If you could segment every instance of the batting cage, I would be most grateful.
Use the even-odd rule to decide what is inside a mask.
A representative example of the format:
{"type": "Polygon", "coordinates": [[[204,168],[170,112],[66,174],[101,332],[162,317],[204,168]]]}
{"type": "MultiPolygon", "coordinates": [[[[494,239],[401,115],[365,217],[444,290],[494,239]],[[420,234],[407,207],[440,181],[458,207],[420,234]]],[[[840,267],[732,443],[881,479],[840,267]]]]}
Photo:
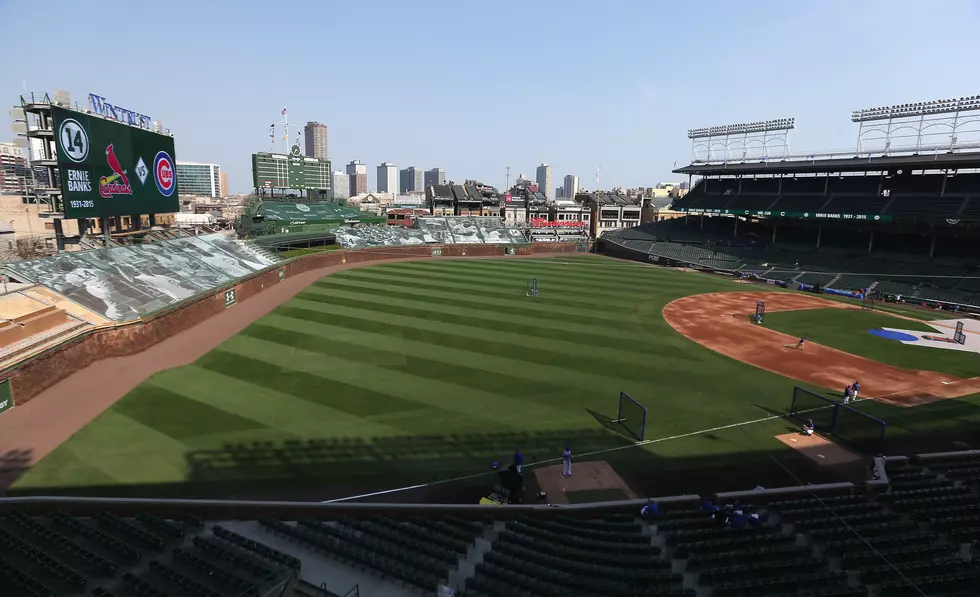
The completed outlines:
{"type": "Polygon", "coordinates": [[[802,426],[807,421],[812,420],[816,431],[825,435],[831,435],[859,451],[871,455],[881,454],[888,423],[861,411],[854,407],[799,387],[794,387],[791,406],[788,419],[802,426]]]}
{"type": "Polygon", "coordinates": [[[637,441],[643,441],[645,437],[645,430],[647,415],[647,408],[622,391],[620,395],[618,409],[618,416],[612,422],[621,424],[637,441]]]}
{"type": "Polygon", "coordinates": [[[958,321],[956,325],[956,329],[954,333],[954,341],[964,346],[966,340],[966,336],[964,330],[964,324],[962,321],[958,321]]]}
{"type": "Polygon", "coordinates": [[[801,426],[812,419],[816,431],[823,433],[832,433],[836,419],[835,410],[838,403],[832,399],[806,390],[799,387],[794,387],[792,401],[789,413],[789,419],[801,426]]]}

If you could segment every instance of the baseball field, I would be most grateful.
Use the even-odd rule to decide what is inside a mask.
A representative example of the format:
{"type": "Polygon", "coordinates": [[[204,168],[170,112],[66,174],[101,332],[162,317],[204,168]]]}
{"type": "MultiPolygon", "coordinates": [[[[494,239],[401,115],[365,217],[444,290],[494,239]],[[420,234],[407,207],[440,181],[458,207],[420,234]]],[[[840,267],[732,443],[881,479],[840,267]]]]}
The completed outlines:
{"type": "Polygon", "coordinates": [[[428,500],[461,499],[458,486],[477,493],[489,487],[491,462],[508,465],[518,445],[531,463],[553,464],[567,444],[580,461],[604,462],[639,495],[825,480],[838,473],[776,438],[795,428],[783,418],[795,385],[833,397],[860,375],[865,396],[886,395],[891,399],[864,401],[855,406],[887,421],[889,448],[896,453],[952,449],[978,439],[980,395],[970,379],[980,375],[980,355],[904,344],[868,334],[870,328],[934,329],[921,321],[932,316],[916,310],[862,311],[847,303],[736,282],[730,279],[590,256],[539,259],[423,261],[363,267],[328,275],[192,364],[153,375],[17,479],[10,494],[63,494],[332,499],[413,486],[375,498],[397,500],[414,492],[428,500]],[[644,444],[639,445],[615,419],[621,390],[648,407],[644,444]],[[748,321],[758,299],[771,305],[762,326],[748,321]],[[525,282],[537,277],[540,295],[525,297],[525,282]],[[803,352],[787,347],[804,334],[811,344],[803,352]]]}

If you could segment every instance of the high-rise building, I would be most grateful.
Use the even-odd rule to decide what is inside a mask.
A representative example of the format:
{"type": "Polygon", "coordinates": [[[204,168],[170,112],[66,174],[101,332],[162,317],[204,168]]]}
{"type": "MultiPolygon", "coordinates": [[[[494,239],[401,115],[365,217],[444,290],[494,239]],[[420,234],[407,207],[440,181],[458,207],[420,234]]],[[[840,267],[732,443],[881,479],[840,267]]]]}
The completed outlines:
{"type": "Polygon", "coordinates": [[[335,199],[346,199],[350,197],[350,193],[349,186],[350,176],[343,171],[338,170],[332,173],[332,197],[335,199]]]}
{"type": "Polygon", "coordinates": [[[221,188],[220,167],[216,164],[185,162],[177,161],[176,166],[177,182],[180,195],[188,195],[203,196],[215,198],[221,196],[221,188]]]}
{"type": "Polygon", "coordinates": [[[564,198],[564,187],[562,186],[557,186],[559,187],[555,187],[555,191],[554,198],[557,199],[564,198]]]}
{"type": "Polygon", "coordinates": [[[536,180],[539,190],[544,193],[548,199],[552,199],[555,197],[549,195],[553,194],[552,185],[552,176],[551,167],[547,164],[542,163],[541,165],[537,167],[536,176],[536,180]]]}
{"type": "Polygon", "coordinates": [[[577,176],[571,175],[566,175],[564,178],[564,189],[563,196],[566,198],[574,198],[578,192],[579,188],[579,180],[577,176]]]}
{"type": "Polygon", "coordinates": [[[399,174],[400,178],[399,192],[403,193],[424,192],[423,181],[423,172],[411,165],[410,167],[400,170],[399,174]]]}
{"type": "Polygon", "coordinates": [[[349,197],[368,192],[367,185],[367,179],[366,166],[358,160],[353,160],[347,165],[346,170],[349,177],[349,197]]]}
{"type": "Polygon", "coordinates": [[[305,155],[308,157],[313,157],[326,160],[328,157],[328,147],[327,126],[317,122],[310,121],[304,126],[305,149],[305,155]]]}
{"type": "Polygon", "coordinates": [[[227,172],[221,170],[219,174],[220,186],[220,197],[227,197],[230,193],[227,172]]]}
{"type": "Polygon", "coordinates": [[[392,163],[384,162],[377,167],[377,191],[385,193],[396,193],[398,188],[398,176],[397,167],[392,163]]]}
{"type": "Polygon", "coordinates": [[[23,148],[13,143],[0,142],[0,193],[22,194],[28,190],[28,182],[31,176],[23,148]]]}
{"type": "Polygon", "coordinates": [[[440,168],[434,168],[424,172],[424,188],[433,185],[442,185],[446,183],[445,171],[440,168]]]}

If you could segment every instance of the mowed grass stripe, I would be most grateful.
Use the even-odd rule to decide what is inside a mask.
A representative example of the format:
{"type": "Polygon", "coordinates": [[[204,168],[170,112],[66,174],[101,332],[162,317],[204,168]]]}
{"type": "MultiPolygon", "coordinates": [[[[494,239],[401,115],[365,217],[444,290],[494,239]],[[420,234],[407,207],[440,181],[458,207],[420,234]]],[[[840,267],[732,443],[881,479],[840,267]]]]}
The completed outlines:
{"type": "Polygon", "coordinates": [[[630,282],[630,276],[625,274],[612,277],[602,277],[580,272],[570,266],[564,269],[553,270],[537,268],[523,270],[509,266],[499,267],[482,267],[460,268],[457,264],[442,265],[436,267],[424,262],[414,262],[378,266],[384,271],[409,271],[455,277],[464,280],[493,280],[503,285],[519,284],[522,289],[526,280],[532,278],[550,281],[552,287],[580,290],[586,289],[614,291],[618,294],[629,296],[639,296],[658,290],[662,287],[660,283],[642,281],[643,276],[631,275],[638,280],[630,282]]]}
{"type": "MultiPolygon", "coordinates": [[[[365,345],[345,342],[328,329],[321,330],[319,324],[311,327],[308,321],[304,324],[302,320],[293,320],[296,328],[310,329],[311,334],[289,329],[274,320],[268,325],[251,325],[244,333],[251,337],[290,346],[333,357],[411,374],[425,379],[448,380],[467,388],[497,393],[504,396],[519,399],[528,395],[538,397],[558,393],[564,394],[577,389],[572,387],[562,389],[550,384],[463,365],[451,364],[408,354],[403,356],[403,363],[395,364],[389,357],[391,353],[402,355],[399,351],[375,350],[364,350],[365,345]],[[324,337],[316,333],[322,331],[329,334],[330,341],[324,343],[324,337]],[[385,364],[376,364],[377,359],[385,364]]],[[[392,337],[395,341],[401,337],[392,337]]]]}
{"type": "Polygon", "coordinates": [[[646,269],[614,272],[602,269],[583,269],[571,264],[552,263],[545,261],[534,263],[517,260],[510,262],[479,260],[468,263],[463,263],[458,261],[436,262],[417,262],[388,264],[382,267],[438,270],[471,275],[475,272],[511,277],[533,277],[558,276],[577,281],[590,281],[614,287],[620,287],[626,291],[651,290],[658,288],[662,280],[655,280],[650,269],[646,269]]]}
{"type": "MultiPolygon", "coordinates": [[[[483,278],[462,280],[455,276],[433,276],[427,273],[421,274],[417,272],[400,274],[376,272],[369,270],[350,270],[329,276],[332,278],[380,283],[402,287],[409,287],[439,291],[460,291],[485,296],[506,298],[525,297],[525,286],[514,284],[503,284],[487,280],[483,278]]],[[[576,308],[587,307],[594,310],[600,300],[603,311],[611,312],[630,312],[636,301],[618,301],[601,292],[588,293],[583,291],[568,295],[550,293],[546,297],[549,304],[576,308]]]]}
{"type": "MultiPolygon", "coordinates": [[[[512,313],[490,313],[484,312],[455,315],[432,310],[416,309],[377,302],[365,302],[355,307],[366,314],[377,313],[380,320],[389,318],[408,319],[464,326],[479,326],[489,333],[503,333],[566,342],[576,342],[591,349],[597,347],[650,355],[666,355],[670,353],[642,338],[642,328],[638,328],[631,334],[611,334],[606,331],[600,335],[587,333],[570,321],[565,326],[551,325],[540,325],[532,318],[521,318],[516,322],[512,313]]],[[[325,297],[312,295],[299,295],[275,311],[292,308],[316,310],[347,308],[343,304],[325,297]]]]}
{"type": "MultiPolygon", "coordinates": [[[[395,309],[396,313],[403,309],[409,312],[413,310],[427,312],[434,319],[441,319],[445,316],[457,315],[474,320],[496,320],[505,315],[498,311],[470,309],[459,307],[455,305],[436,304],[422,300],[412,300],[395,297],[377,296],[367,296],[361,293],[336,288],[317,286],[299,294],[299,298],[330,303],[342,301],[354,304],[373,305],[395,309]]],[[[607,325],[592,325],[578,322],[572,319],[552,318],[525,315],[518,313],[508,312],[505,317],[512,322],[529,326],[546,327],[567,332],[572,328],[585,334],[615,338],[630,339],[632,326],[625,325],[614,327],[607,325]]]]}
{"type": "MultiPolygon", "coordinates": [[[[380,435],[394,434],[401,431],[402,427],[370,422],[366,416],[353,415],[327,405],[301,398],[238,378],[193,365],[167,370],[153,377],[149,383],[156,386],[165,387],[189,399],[197,400],[229,412],[234,412],[251,419],[261,421],[269,427],[291,434],[304,437],[380,435]]],[[[389,414],[390,417],[408,416],[411,411],[400,410],[389,414]]],[[[420,409],[431,413],[431,409],[420,409]]]]}
{"type": "Polygon", "coordinates": [[[179,441],[197,436],[219,432],[253,431],[267,428],[265,424],[183,396],[168,389],[152,385],[141,385],[132,391],[127,398],[116,403],[113,409],[116,413],[125,416],[179,441]]]}
{"type": "Polygon", "coordinates": [[[519,333],[488,330],[478,326],[457,324],[363,309],[345,305],[320,303],[312,304],[295,302],[283,306],[274,311],[277,315],[345,327],[349,329],[383,333],[390,329],[407,336],[431,343],[443,344],[452,346],[461,341],[472,350],[497,354],[514,354],[515,349],[520,352],[520,356],[532,362],[538,362],[537,358],[546,358],[550,362],[559,359],[579,359],[586,357],[604,369],[610,364],[626,364],[632,372],[639,365],[649,365],[651,357],[630,351],[585,345],[576,333],[565,339],[540,337],[526,333],[526,329],[519,333]],[[540,357],[535,356],[539,350],[546,354],[540,357]]]}
{"type": "Polygon", "coordinates": [[[638,299],[667,292],[680,294],[691,293],[688,289],[699,292],[734,290],[734,286],[730,280],[707,278],[711,288],[706,289],[682,278],[673,277],[647,285],[630,282],[627,277],[617,278],[615,281],[569,275],[563,272],[550,273],[487,270],[478,272],[477,268],[457,270],[425,268],[423,263],[390,264],[386,272],[402,271],[406,270],[417,274],[449,280],[459,279],[466,283],[485,283],[492,282],[502,288],[511,287],[522,290],[527,280],[533,277],[538,278],[540,287],[573,295],[589,295],[596,296],[598,301],[602,301],[606,296],[621,300],[633,298],[638,299]]]}
{"type": "MultiPolygon", "coordinates": [[[[429,408],[426,404],[401,397],[394,393],[375,392],[359,385],[325,378],[297,369],[292,369],[276,364],[259,351],[243,354],[229,349],[245,343],[237,336],[220,349],[207,354],[194,364],[199,367],[243,380],[250,383],[286,393],[299,398],[356,416],[364,416],[395,412],[401,412],[429,408]]],[[[288,354],[296,350],[284,350],[281,346],[274,349],[278,352],[288,354]]]]}
{"type": "Polygon", "coordinates": [[[186,478],[187,467],[186,456],[190,447],[153,427],[115,411],[115,405],[74,435],[80,440],[71,443],[75,455],[118,481],[130,484],[179,482],[186,478]]]}
{"type": "Polygon", "coordinates": [[[256,361],[253,355],[261,355],[267,366],[281,369],[285,374],[300,373],[324,381],[331,380],[350,386],[356,386],[365,391],[394,396],[472,417],[483,418],[520,429],[525,425],[528,418],[540,418],[550,427],[560,428],[572,422],[583,423],[580,417],[570,417],[562,410],[536,404],[523,399],[519,400],[491,392],[476,390],[446,381],[433,380],[394,370],[366,365],[299,349],[284,350],[282,345],[246,336],[237,336],[221,349],[225,359],[230,359],[229,355],[239,357],[237,365],[244,368],[263,361],[256,361]],[[315,359],[296,358],[303,353],[315,359]],[[312,364],[314,360],[320,363],[317,367],[312,364]]]}
{"type": "Polygon", "coordinates": [[[314,287],[331,288],[346,288],[360,293],[414,300],[425,299],[441,303],[448,303],[458,307],[488,311],[515,310],[538,317],[568,321],[570,317],[576,321],[599,326],[608,325],[615,327],[630,326],[630,322],[624,322],[622,314],[609,313],[591,308],[576,308],[564,307],[560,312],[556,311],[550,300],[527,301],[523,288],[508,299],[496,298],[466,293],[443,290],[435,290],[339,278],[331,276],[325,281],[316,283],[314,287]]]}
{"type": "MultiPolygon", "coordinates": [[[[288,342],[289,336],[294,335],[299,339],[304,333],[313,337],[303,339],[300,348],[371,364],[377,359],[382,367],[412,371],[418,366],[420,372],[432,368],[436,374],[441,368],[445,375],[461,383],[470,376],[476,377],[480,371],[508,380],[507,387],[520,390],[531,399],[551,388],[555,391],[583,389],[598,392],[607,392],[619,383],[616,378],[582,370],[569,361],[569,368],[553,364],[528,367],[519,360],[504,356],[483,354],[469,350],[426,343],[415,339],[351,330],[337,326],[285,318],[272,314],[264,324],[256,324],[244,330],[243,335],[254,337],[255,329],[269,326],[261,333],[287,332],[281,335],[283,342],[288,342]],[[350,345],[338,354],[334,354],[341,344],[350,345]],[[394,357],[403,357],[404,362],[393,365],[394,357]],[[432,361],[438,365],[426,364],[425,360],[432,361]],[[315,343],[320,347],[305,346],[315,343]],[[454,367],[461,368],[455,375],[454,367]]],[[[488,379],[480,379],[481,383],[498,385],[488,379]]]]}

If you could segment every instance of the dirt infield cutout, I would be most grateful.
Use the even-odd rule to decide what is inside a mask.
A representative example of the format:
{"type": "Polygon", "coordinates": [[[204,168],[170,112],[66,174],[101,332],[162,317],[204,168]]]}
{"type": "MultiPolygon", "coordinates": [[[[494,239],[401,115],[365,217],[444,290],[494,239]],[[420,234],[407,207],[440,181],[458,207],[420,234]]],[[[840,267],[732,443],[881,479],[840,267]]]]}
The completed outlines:
{"type": "Polygon", "coordinates": [[[621,491],[630,499],[636,499],[636,495],[606,461],[589,461],[581,463],[573,463],[573,476],[566,478],[562,477],[562,464],[533,469],[536,480],[539,488],[547,493],[547,502],[555,504],[570,504],[566,493],[584,491],[617,489],[621,491]]]}
{"type": "Polygon", "coordinates": [[[845,464],[849,464],[863,460],[861,456],[819,435],[808,436],[801,433],[789,433],[775,436],[775,438],[806,457],[820,466],[833,466],[845,464]]]}
{"type": "Polygon", "coordinates": [[[980,392],[980,377],[965,379],[928,371],[902,369],[808,341],[804,350],[795,349],[798,338],[751,323],[749,316],[755,309],[756,301],[765,300],[767,312],[836,308],[852,309],[857,307],[809,295],[777,292],[725,292],[687,296],[668,303],[662,311],[663,318],[673,329],[703,346],[742,362],[791,378],[830,389],[838,390],[856,379],[861,380],[862,396],[900,406],[913,406],[980,392]]]}

